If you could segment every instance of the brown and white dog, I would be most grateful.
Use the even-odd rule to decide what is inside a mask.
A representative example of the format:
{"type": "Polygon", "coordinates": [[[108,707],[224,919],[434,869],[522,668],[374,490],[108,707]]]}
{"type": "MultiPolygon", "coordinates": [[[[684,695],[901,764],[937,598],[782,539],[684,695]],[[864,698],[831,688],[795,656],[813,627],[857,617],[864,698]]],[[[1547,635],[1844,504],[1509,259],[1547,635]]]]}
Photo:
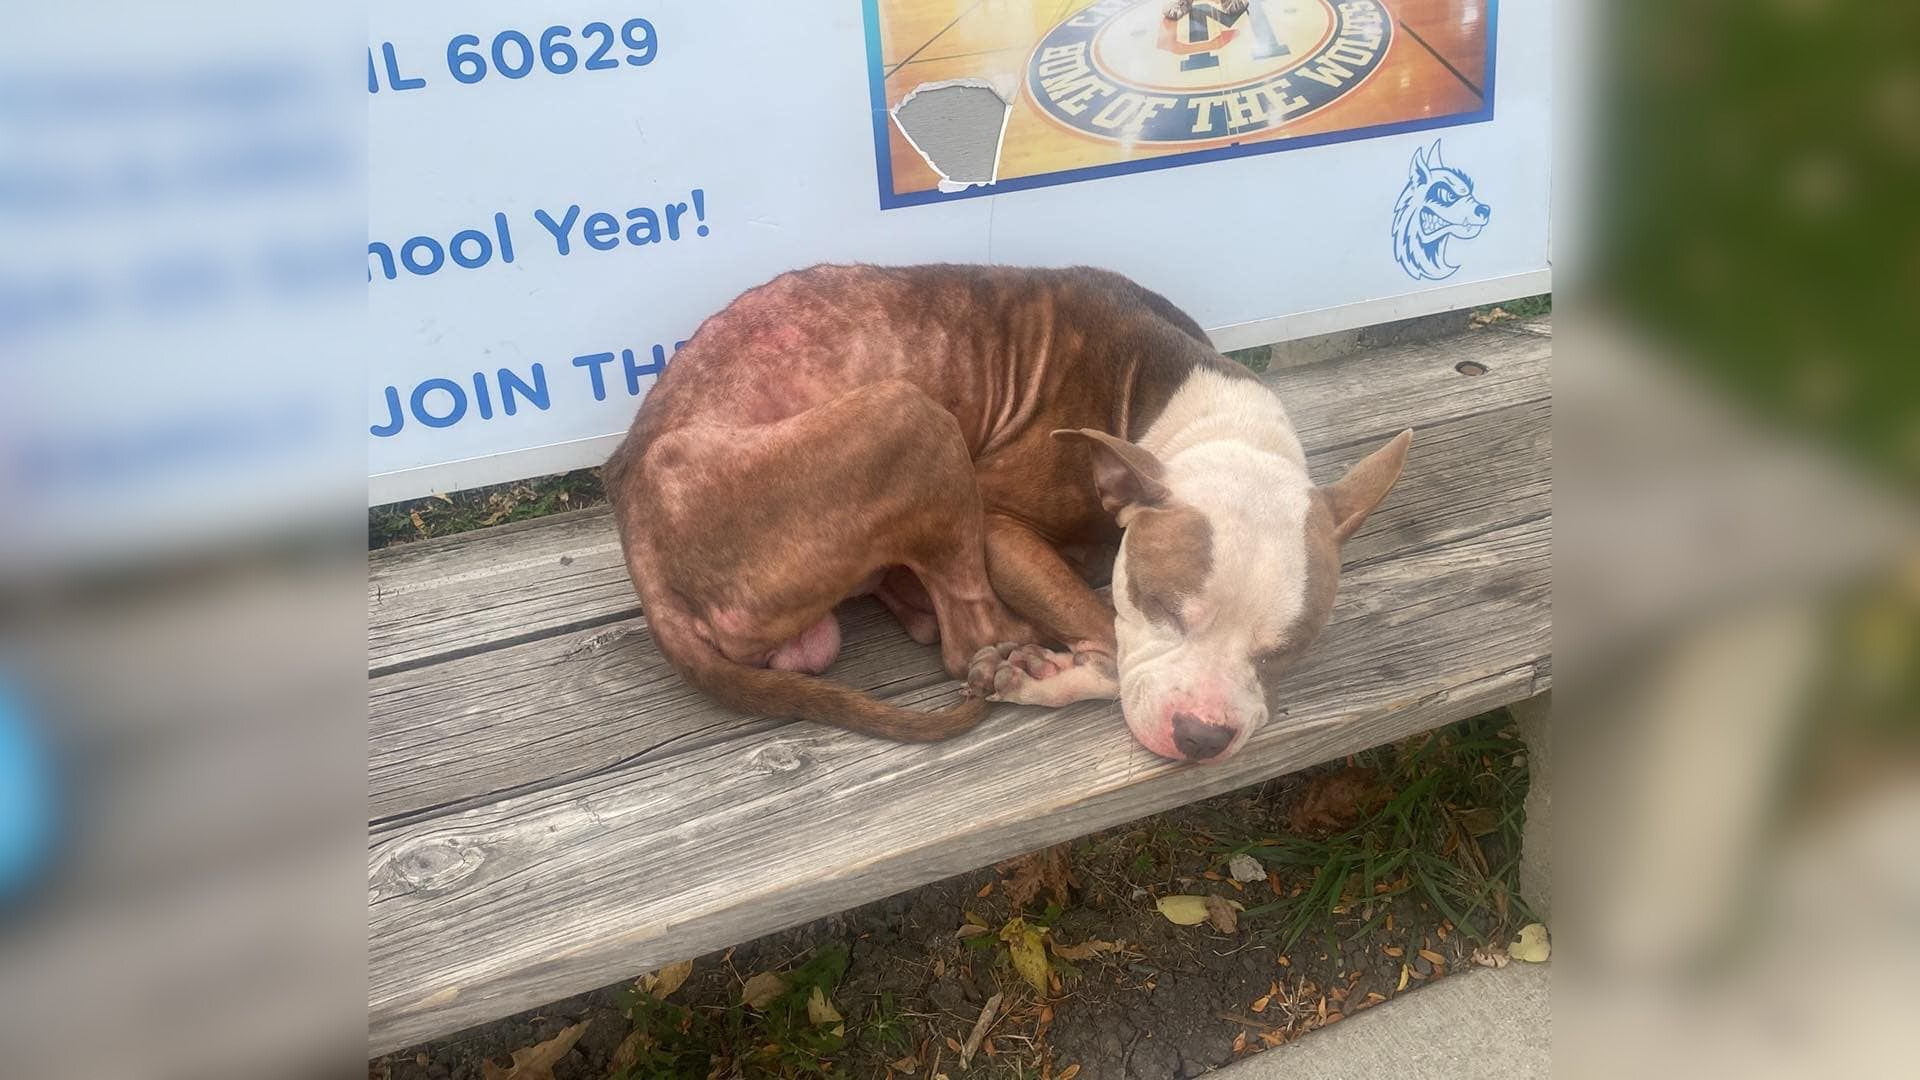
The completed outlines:
{"type": "Polygon", "coordinates": [[[746,293],[701,325],[653,387],[606,475],[630,571],[660,650],[689,681],[729,706],[758,714],[809,719],[895,739],[932,741],[970,729],[993,700],[1050,706],[1118,697],[1131,733],[1150,750],[1174,760],[1211,761],[1232,755],[1267,718],[1275,679],[1317,638],[1334,602],[1341,545],[1398,479],[1412,434],[1405,431],[1329,487],[1315,486],[1283,405],[1261,382],[1215,352],[1197,323],[1161,296],[1109,271],[950,266],[822,266],[783,275],[746,293]],[[940,642],[945,668],[973,691],[967,702],[935,712],[908,711],[820,677],[841,645],[835,604],[872,592],[924,643],[940,642]],[[1111,606],[1087,582],[1105,560],[1075,561],[1077,552],[1113,552],[1111,606]]]}

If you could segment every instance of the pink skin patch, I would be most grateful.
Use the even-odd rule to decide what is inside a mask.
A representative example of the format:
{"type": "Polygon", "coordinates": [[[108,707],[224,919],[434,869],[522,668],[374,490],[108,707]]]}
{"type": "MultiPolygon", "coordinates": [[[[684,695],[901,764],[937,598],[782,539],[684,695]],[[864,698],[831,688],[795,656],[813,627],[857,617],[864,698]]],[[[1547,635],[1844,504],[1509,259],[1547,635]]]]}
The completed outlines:
{"type": "Polygon", "coordinates": [[[840,629],[834,614],[830,612],[800,635],[776,648],[768,659],[767,666],[773,669],[814,674],[823,674],[836,659],[841,643],[840,629]]]}

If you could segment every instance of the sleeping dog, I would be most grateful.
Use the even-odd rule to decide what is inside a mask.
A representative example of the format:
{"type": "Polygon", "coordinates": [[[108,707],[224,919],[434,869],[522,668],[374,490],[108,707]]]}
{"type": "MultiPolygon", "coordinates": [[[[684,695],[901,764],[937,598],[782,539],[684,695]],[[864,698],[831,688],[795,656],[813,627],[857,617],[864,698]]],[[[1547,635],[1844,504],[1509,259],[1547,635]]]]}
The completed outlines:
{"type": "Polygon", "coordinates": [[[1267,718],[1272,684],[1316,639],[1334,602],[1341,546],[1398,479],[1412,434],[1403,432],[1330,486],[1315,485],[1283,405],[1265,385],[1213,349],[1197,323],[1160,295],[1104,270],[946,266],[822,266],[783,275],[746,293],[701,325],[656,382],[607,470],[626,560],[659,648],[688,681],[737,710],[813,720],[899,740],[937,740],[971,728],[992,700],[1049,706],[1117,697],[1133,736],[1172,760],[1207,761],[1230,757],[1267,718]],[[920,642],[939,643],[946,671],[971,689],[967,701],[939,711],[911,712],[822,677],[841,645],[835,605],[874,593],[920,642]],[[1112,551],[1110,603],[1088,583],[1088,569],[1071,554],[1112,551]]]}

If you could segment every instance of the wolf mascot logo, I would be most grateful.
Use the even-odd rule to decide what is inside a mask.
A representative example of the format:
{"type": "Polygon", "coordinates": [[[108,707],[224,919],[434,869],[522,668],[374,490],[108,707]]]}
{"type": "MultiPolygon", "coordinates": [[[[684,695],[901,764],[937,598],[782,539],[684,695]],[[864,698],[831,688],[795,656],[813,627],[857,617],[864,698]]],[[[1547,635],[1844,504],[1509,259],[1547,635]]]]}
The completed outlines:
{"type": "Polygon", "coordinates": [[[1431,146],[1416,149],[1412,157],[1409,178],[1396,203],[1392,229],[1394,259],[1412,278],[1438,280],[1451,276],[1459,267],[1445,258],[1449,239],[1471,240],[1479,234],[1491,217],[1491,207],[1475,198],[1473,180],[1464,172],[1444,165],[1439,140],[1431,146]]]}

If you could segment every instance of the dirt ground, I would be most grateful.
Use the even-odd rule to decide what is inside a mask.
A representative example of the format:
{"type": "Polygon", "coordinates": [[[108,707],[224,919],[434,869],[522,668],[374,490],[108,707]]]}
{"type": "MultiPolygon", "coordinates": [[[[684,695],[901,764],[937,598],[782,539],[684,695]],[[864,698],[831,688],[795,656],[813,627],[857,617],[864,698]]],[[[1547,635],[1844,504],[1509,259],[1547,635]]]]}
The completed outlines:
{"type": "Polygon", "coordinates": [[[879,1077],[1162,1078],[1197,1076],[1443,978],[1474,962],[1505,963],[1503,944],[1528,917],[1515,891],[1525,752],[1504,713],[1493,713],[1421,738],[1235,792],[694,959],[691,968],[650,974],[372,1061],[374,1080],[568,1080],[817,1076],[879,1077]],[[1178,925],[1161,910],[1162,897],[1219,897],[1186,901],[1211,920],[1178,925]],[[988,1001],[999,1003],[973,1048],[967,1045],[988,1001]]]}

